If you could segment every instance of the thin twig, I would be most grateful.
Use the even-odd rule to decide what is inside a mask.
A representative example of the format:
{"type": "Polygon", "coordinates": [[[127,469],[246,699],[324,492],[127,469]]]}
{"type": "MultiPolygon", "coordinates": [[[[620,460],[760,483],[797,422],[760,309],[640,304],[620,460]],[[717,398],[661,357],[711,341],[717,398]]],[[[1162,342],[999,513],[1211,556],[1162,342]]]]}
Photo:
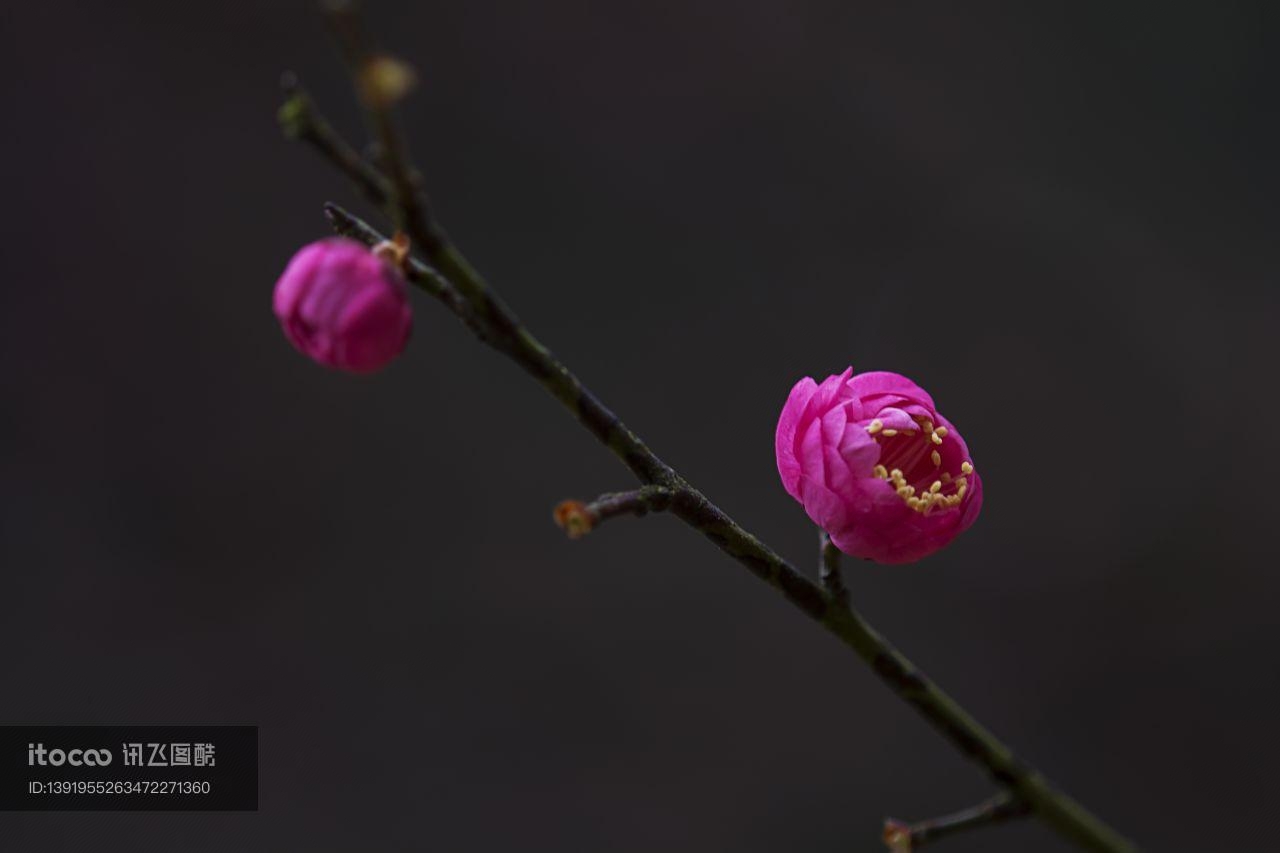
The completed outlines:
{"type": "Polygon", "coordinates": [[[405,143],[397,128],[395,117],[390,107],[395,98],[377,85],[378,61],[392,62],[389,57],[379,57],[369,46],[356,3],[345,0],[334,0],[326,4],[327,16],[347,60],[358,98],[364,109],[371,129],[378,142],[377,155],[386,178],[388,192],[384,203],[396,224],[421,243],[430,216],[422,203],[411,168],[405,143]]]}
{"type": "Polygon", "coordinates": [[[928,842],[935,841],[959,832],[989,826],[1027,815],[1031,812],[1027,805],[1008,791],[997,794],[980,804],[951,814],[910,824],[892,819],[885,820],[883,839],[892,851],[915,851],[928,842]]]}
{"type": "Polygon", "coordinates": [[[570,538],[579,538],[592,530],[602,522],[614,517],[627,514],[638,516],[643,516],[652,511],[663,511],[669,508],[675,495],[672,490],[663,486],[648,485],[639,489],[602,495],[590,503],[567,499],[556,506],[553,515],[555,520],[566,532],[570,538]]]}
{"type": "Polygon", "coordinates": [[[448,236],[434,216],[418,175],[410,162],[407,143],[399,130],[393,109],[397,97],[388,97],[372,84],[379,63],[396,62],[372,49],[366,36],[356,0],[331,0],[327,5],[328,18],[346,58],[358,99],[364,108],[368,123],[377,143],[378,158],[385,174],[385,192],[380,202],[390,217],[459,289],[480,317],[485,318],[486,304],[484,283],[478,273],[453,246],[448,236]]]}
{"type": "MultiPolygon", "coordinates": [[[[410,262],[411,277],[416,281],[436,270],[469,299],[481,328],[494,337],[487,341],[510,356],[568,409],[599,441],[612,450],[642,483],[664,486],[673,492],[671,511],[768,584],[856,652],[889,688],[911,705],[964,755],[984,767],[995,782],[1016,794],[1051,828],[1088,849],[1102,851],[1133,851],[1131,844],[1024,763],[881,636],[853,609],[845,606],[734,521],[656,455],[532,335],[480,277],[433,220],[420,226],[440,240],[425,240],[409,231],[431,263],[410,262]]],[[[374,229],[332,204],[325,209],[338,230],[372,245],[383,239],[374,229]]]]}
{"type": "Polygon", "coordinates": [[[841,553],[831,540],[826,530],[819,529],[819,538],[820,557],[819,564],[819,580],[823,587],[832,598],[846,606],[849,604],[849,593],[844,584],[840,567],[841,553]]]}
{"type": "Polygon", "coordinates": [[[368,200],[378,206],[384,205],[391,191],[386,179],[336,132],[330,123],[315,108],[311,98],[293,73],[287,73],[282,77],[281,85],[285,98],[278,112],[278,118],[281,126],[287,136],[310,144],[352,181],[368,200]]]}

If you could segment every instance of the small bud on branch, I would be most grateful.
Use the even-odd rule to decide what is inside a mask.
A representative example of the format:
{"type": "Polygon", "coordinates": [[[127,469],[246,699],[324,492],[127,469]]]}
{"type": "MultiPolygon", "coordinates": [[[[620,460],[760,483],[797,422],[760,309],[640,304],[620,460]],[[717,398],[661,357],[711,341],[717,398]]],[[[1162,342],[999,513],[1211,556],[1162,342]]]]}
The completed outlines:
{"type": "Polygon", "coordinates": [[[908,853],[912,850],[913,846],[910,826],[902,822],[892,819],[885,819],[882,838],[888,849],[897,853],[908,853]]]}
{"type": "Polygon", "coordinates": [[[394,266],[402,272],[406,272],[407,260],[410,254],[410,238],[403,232],[397,231],[390,240],[384,240],[373,246],[371,250],[374,255],[386,262],[394,266]]]}
{"type": "Polygon", "coordinates": [[[361,99],[371,106],[384,109],[396,103],[408,94],[416,83],[416,75],[412,67],[402,61],[387,55],[376,55],[367,59],[359,73],[359,88],[361,99]]]}
{"type": "Polygon", "coordinates": [[[565,530],[570,539],[578,539],[590,532],[594,526],[592,515],[586,504],[577,500],[564,500],[554,508],[553,516],[556,524],[565,530]]]}

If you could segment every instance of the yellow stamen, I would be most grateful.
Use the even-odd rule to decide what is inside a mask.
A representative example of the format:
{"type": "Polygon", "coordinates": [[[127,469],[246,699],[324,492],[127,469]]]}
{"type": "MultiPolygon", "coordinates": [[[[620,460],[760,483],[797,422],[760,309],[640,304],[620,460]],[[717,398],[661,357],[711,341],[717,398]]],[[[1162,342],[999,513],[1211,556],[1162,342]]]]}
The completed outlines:
{"type": "Polygon", "coordinates": [[[873,469],[873,473],[877,478],[887,479],[889,475],[886,469],[883,465],[876,465],[873,469]]]}
{"type": "Polygon", "coordinates": [[[867,425],[866,430],[869,434],[874,435],[882,430],[883,426],[883,422],[878,418],[873,420],[867,425]]]}
{"type": "Polygon", "coordinates": [[[935,467],[939,467],[942,462],[940,453],[936,450],[931,452],[931,458],[933,463],[935,467]]]}
{"type": "Polygon", "coordinates": [[[892,437],[897,435],[898,431],[895,429],[890,428],[890,429],[883,429],[883,435],[887,437],[892,437]]]}
{"type": "Polygon", "coordinates": [[[937,430],[936,430],[931,433],[931,439],[934,444],[939,445],[943,444],[943,439],[937,430]]]}
{"type": "Polygon", "coordinates": [[[940,438],[944,438],[948,433],[948,429],[944,426],[940,426],[934,431],[940,438]]]}
{"type": "Polygon", "coordinates": [[[967,475],[972,474],[974,469],[971,463],[967,461],[962,463],[961,468],[962,473],[967,475]]]}
{"type": "Polygon", "coordinates": [[[941,480],[932,482],[930,488],[930,492],[934,493],[938,493],[942,486],[941,480]]]}

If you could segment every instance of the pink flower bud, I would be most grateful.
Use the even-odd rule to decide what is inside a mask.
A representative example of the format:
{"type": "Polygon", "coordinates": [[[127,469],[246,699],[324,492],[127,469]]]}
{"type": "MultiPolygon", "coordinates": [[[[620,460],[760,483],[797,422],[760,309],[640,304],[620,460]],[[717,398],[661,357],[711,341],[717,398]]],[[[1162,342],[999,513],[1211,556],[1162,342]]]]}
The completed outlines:
{"type": "Polygon", "coordinates": [[[357,373],[370,373],[383,367],[401,353],[411,332],[412,314],[403,277],[393,265],[354,240],[330,237],[307,245],[294,255],[274,288],[274,310],[288,339],[299,351],[325,366],[357,373]]]}
{"type": "Polygon", "coordinates": [[[982,487],[966,445],[954,426],[939,414],[930,395],[902,375],[889,372],[870,372],[852,376],[852,368],[819,384],[806,377],[794,386],[780,416],[776,434],[776,459],[784,487],[844,553],[889,564],[913,562],[940,550],[974,522],[982,506],[982,487]]]}

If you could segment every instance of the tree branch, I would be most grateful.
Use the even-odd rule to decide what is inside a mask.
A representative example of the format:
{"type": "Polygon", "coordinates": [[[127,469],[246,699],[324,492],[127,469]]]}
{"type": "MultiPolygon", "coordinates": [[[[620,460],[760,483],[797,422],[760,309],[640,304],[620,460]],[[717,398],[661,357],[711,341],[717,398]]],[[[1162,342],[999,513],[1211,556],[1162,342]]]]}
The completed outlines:
{"type": "MultiPolygon", "coordinates": [[[[414,259],[406,264],[407,276],[459,314],[440,278],[465,296],[481,338],[512,358],[562,404],[597,439],[616,454],[643,484],[663,486],[672,492],[670,510],[852,649],[892,691],[913,707],[962,754],[984,767],[991,778],[1021,799],[1050,827],[1089,850],[1128,851],[1134,847],[1026,764],[930,680],[853,610],[831,595],[730,518],[661,459],[541,344],[478,274],[430,218],[409,232],[430,263],[414,259]]],[[[372,245],[384,239],[378,232],[333,204],[325,209],[338,232],[372,245]]],[[[381,200],[399,207],[398,220],[414,224],[402,193],[395,192],[381,200]]],[[[373,104],[374,108],[389,112],[390,104],[373,104]]],[[[332,150],[317,145],[322,154],[332,157],[332,150]]],[[[375,185],[365,181],[361,187],[366,193],[375,185]]],[[[425,204],[415,209],[429,218],[425,204]]],[[[339,162],[339,169],[350,175],[348,168],[339,162]]],[[[403,160],[405,175],[412,168],[403,160]]]]}
{"type": "Polygon", "coordinates": [[[930,842],[938,840],[958,832],[985,827],[1028,815],[1030,810],[1026,804],[1008,792],[1003,792],[976,806],[944,816],[911,824],[891,819],[885,821],[883,839],[889,848],[896,851],[913,851],[930,842]]]}
{"type": "MultiPolygon", "coordinates": [[[[1010,789],[1032,805],[1038,817],[1064,836],[1088,849],[1102,851],[1132,851],[1133,846],[1022,761],[937,686],[853,610],[831,596],[735,522],[664,463],[638,439],[523,327],[518,328],[525,345],[517,361],[556,396],[582,424],[618,455],[642,482],[666,484],[675,491],[671,511],[817,621],[857,653],[889,688],[910,704],[965,756],[983,766],[995,782],[1010,789]]],[[[338,231],[373,246],[384,237],[340,207],[330,204],[325,209],[338,231]]],[[[429,267],[415,259],[408,264],[411,281],[432,275],[429,267]]]]}

